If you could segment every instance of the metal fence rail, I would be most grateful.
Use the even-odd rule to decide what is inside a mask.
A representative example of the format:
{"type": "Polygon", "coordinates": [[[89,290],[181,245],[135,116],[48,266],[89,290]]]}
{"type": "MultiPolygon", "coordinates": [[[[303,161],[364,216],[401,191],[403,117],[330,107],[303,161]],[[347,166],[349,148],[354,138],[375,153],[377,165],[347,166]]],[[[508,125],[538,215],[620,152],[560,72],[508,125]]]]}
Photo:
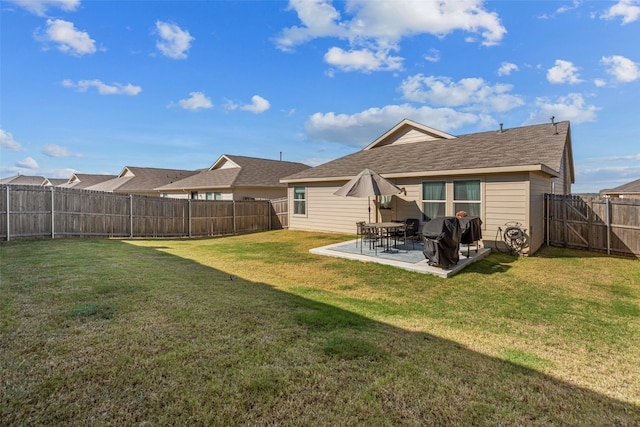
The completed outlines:
{"type": "Polygon", "coordinates": [[[235,201],[208,201],[119,194],[57,187],[23,186],[1,185],[0,190],[0,238],[8,241],[12,239],[42,237],[142,237],[146,238],[218,236],[283,228],[287,226],[286,199],[271,202],[267,200],[235,201]]]}

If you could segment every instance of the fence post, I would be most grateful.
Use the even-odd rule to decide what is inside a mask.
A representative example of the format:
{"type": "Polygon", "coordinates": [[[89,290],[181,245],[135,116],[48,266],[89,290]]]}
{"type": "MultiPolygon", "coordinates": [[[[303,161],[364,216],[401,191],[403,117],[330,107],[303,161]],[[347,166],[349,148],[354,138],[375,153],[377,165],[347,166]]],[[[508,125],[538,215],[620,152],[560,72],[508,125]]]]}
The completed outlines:
{"type": "Polygon", "coordinates": [[[270,200],[266,202],[267,204],[268,223],[268,230],[271,230],[272,228],[272,203],[270,200]]]}
{"type": "Polygon", "coordinates": [[[550,230],[549,232],[550,222],[549,214],[550,206],[549,208],[550,202],[550,196],[547,192],[545,195],[546,221],[546,225],[545,242],[548,247],[549,245],[549,236],[550,230]]]}
{"type": "Polygon", "coordinates": [[[188,199],[188,235],[191,239],[192,235],[192,216],[191,199],[188,199]]]}
{"type": "Polygon", "coordinates": [[[6,189],[6,221],[7,237],[6,235],[7,243],[10,239],[10,191],[10,187],[11,186],[7,185],[6,189]]]}
{"type": "Polygon", "coordinates": [[[568,215],[567,203],[568,205],[569,201],[568,198],[571,197],[563,193],[562,198],[562,230],[563,246],[566,247],[568,246],[567,219],[568,215]]]}
{"type": "Polygon", "coordinates": [[[54,188],[55,187],[51,186],[51,238],[55,240],[55,219],[54,200],[54,188]]]}
{"type": "Polygon", "coordinates": [[[607,238],[607,254],[611,255],[611,227],[610,208],[611,210],[610,198],[606,198],[606,216],[607,238]]]}
{"type": "Polygon", "coordinates": [[[130,238],[133,238],[133,195],[131,194],[129,194],[130,208],[130,238]]]}
{"type": "Polygon", "coordinates": [[[233,233],[234,235],[237,234],[236,229],[236,203],[234,199],[232,203],[233,211],[232,215],[233,217],[233,233]]]}

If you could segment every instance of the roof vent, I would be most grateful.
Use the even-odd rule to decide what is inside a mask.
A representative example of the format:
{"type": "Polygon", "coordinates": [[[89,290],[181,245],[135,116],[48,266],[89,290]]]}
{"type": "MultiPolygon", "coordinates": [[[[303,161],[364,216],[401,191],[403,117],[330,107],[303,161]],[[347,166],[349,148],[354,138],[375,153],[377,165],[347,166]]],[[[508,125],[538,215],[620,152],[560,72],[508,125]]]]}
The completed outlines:
{"type": "Polygon", "coordinates": [[[555,116],[551,116],[550,118],[552,126],[553,125],[555,125],[555,120],[554,122],[555,116]]]}
{"type": "Polygon", "coordinates": [[[500,129],[499,133],[503,133],[504,132],[503,127],[503,123],[500,123],[500,129]]]}

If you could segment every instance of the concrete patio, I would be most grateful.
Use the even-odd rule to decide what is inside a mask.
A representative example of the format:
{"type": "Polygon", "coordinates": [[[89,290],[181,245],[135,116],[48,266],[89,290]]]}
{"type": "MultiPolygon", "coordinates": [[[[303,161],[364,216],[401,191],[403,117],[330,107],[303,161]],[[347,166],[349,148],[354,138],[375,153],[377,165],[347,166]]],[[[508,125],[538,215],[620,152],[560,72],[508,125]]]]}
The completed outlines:
{"type": "Polygon", "coordinates": [[[484,258],[492,252],[489,248],[480,247],[477,251],[475,246],[467,247],[461,245],[459,262],[454,266],[445,269],[429,265],[423,253],[424,247],[422,243],[406,243],[388,251],[384,251],[382,247],[378,247],[377,251],[370,249],[366,243],[362,249],[360,243],[356,248],[356,240],[311,249],[310,253],[354,260],[388,265],[419,273],[435,275],[444,278],[451,277],[472,263],[484,258]]]}

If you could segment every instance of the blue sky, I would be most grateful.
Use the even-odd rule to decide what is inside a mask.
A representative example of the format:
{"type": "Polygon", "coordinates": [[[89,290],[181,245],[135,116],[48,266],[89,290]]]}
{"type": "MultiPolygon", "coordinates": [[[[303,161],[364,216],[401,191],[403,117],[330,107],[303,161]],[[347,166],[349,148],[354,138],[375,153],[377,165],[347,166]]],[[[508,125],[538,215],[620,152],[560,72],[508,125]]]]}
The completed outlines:
{"type": "Polygon", "coordinates": [[[222,154],[290,160],[315,166],[361,149],[405,117],[455,135],[531,124],[565,120],[571,120],[576,181],[573,192],[592,192],[624,184],[640,176],[640,1],[494,1],[460,0],[434,3],[426,0],[272,1],[180,1],[2,0],[0,23],[0,178],[19,174],[68,179],[73,172],[117,174],[127,165],[191,170],[209,167],[222,154]]]}

